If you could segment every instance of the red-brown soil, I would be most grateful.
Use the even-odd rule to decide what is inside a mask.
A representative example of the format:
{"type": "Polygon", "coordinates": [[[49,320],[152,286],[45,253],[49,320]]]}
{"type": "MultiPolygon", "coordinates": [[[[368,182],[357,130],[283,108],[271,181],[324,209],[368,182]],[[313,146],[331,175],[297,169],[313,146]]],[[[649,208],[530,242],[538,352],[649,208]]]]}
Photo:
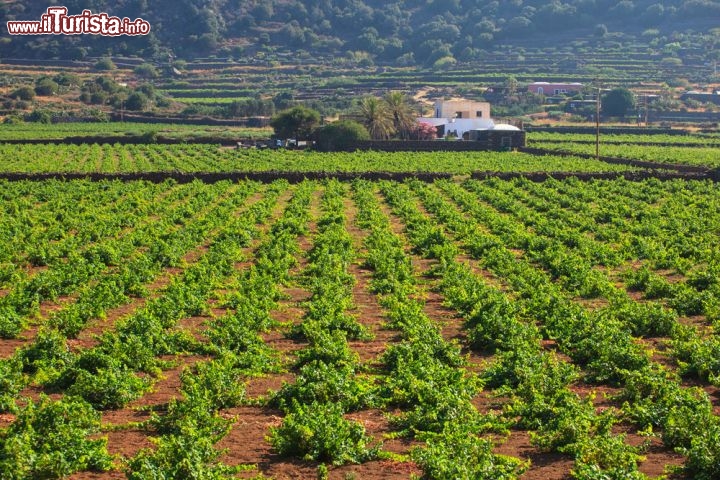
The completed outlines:
{"type": "MultiPolygon", "coordinates": [[[[543,452],[531,444],[529,431],[513,429],[508,438],[500,442],[495,448],[494,452],[530,461],[530,469],[520,478],[536,480],[570,479],[574,462],[572,457],[558,453],[543,452]]],[[[664,446],[658,438],[652,438],[649,442],[644,460],[639,466],[639,470],[653,478],[664,474],[667,466],[683,465],[685,458],[664,446]]],[[[460,320],[454,317],[452,311],[442,305],[442,296],[430,290],[424,293],[426,301],[425,311],[431,319],[441,319],[443,337],[447,339],[456,339],[461,341],[465,336],[460,320]]],[[[571,390],[580,396],[594,395],[593,402],[598,411],[613,407],[619,408],[618,402],[611,398],[621,389],[604,386],[592,386],[581,384],[571,386],[571,390]]],[[[481,392],[473,402],[481,413],[499,412],[506,398],[494,398],[487,392],[481,392]]],[[[463,255],[458,257],[459,261],[468,263],[485,280],[501,289],[508,286],[493,275],[483,271],[474,260],[463,255]]],[[[436,262],[413,255],[412,260],[416,268],[416,273],[425,274],[431,270],[436,262]]],[[[404,225],[401,219],[392,214],[389,207],[383,206],[384,213],[389,216],[393,231],[403,237],[404,225]]],[[[576,299],[588,309],[600,308],[608,302],[603,299],[576,299]]],[[[630,428],[625,441],[631,445],[639,445],[649,440],[634,433],[630,428]]],[[[554,341],[544,339],[543,344],[544,348],[554,351],[564,361],[572,361],[569,357],[558,352],[554,341]]],[[[417,205],[419,211],[428,217],[432,216],[419,201],[417,205]]],[[[510,249],[518,258],[524,255],[523,250],[510,249]]],[[[720,391],[709,393],[719,399],[720,391]]],[[[684,478],[678,475],[671,478],[684,478]]],[[[713,387],[703,386],[707,390],[713,387]]]]}
{"type": "MultiPolygon", "coordinates": [[[[259,473],[277,479],[313,479],[317,477],[317,463],[293,459],[281,458],[267,440],[271,428],[281,425],[283,412],[262,405],[262,400],[286,382],[294,382],[293,363],[296,350],[307,346],[305,342],[287,339],[285,325],[261,334],[264,341],[280,354],[288,372],[244,379],[248,404],[220,411],[222,416],[234,421],[228,435],[216,445],[225,451],[220,460],[231,465],[255,465],[256,469],[240,474],[239,478],[249,478],[259,473]]],[[[123,409],[103,412],[102,419],[110,453],[121,459],[131,457],[144,448],[153,448],[153,433],[141,424],[149,419],[152,410],[160,410],[173,398],[180,396],[180,373],[188,366],[209,359],[201,356],[179,356],[171,358],[177,363],[153,384],[153,390],[123,409]]],[[[349,199],[345,201],[347,219],[346,226],[353,240],[358,259],[348,267],[356,282],[353,289],[354,308],[349,312],[375,336],[372,340],[348,342],[363,363],[381,372],[380,357],[389,344],[399,341],[398,332],[384,328],[385,316],[376,296],[370,291],[371,272],[362,266],[361,260],[366,253],[361,244],[367,232],[355,226],[356,206],[349,199]]],[[[423,445],[420,441],[389,437],[394,432],[386,415],[399,413],[370,409],[345,415],[348,419],[360,422],[377,444],[382,443],[382,450],[397,455],[399,459],[370,461],[360,465],[329,467],[330,479],[409,479],[411,475],[422,475],[419,467],[409,459],[411,448],[423,445]]],[[[443,305],[443,296],[435,290],[438,280],[426,275],[436,263],[412,254],[407,246],[419,283],[419,295],[425,302],[425,314],[439,326],[444,339],[458,342],[470,359],[466,369],[469,375],[480,373],[494,357],[470,351],[466,345],[467,334],[458,313],[443,305]]],[[[529,431],[513,429],[507,437],[491,437],[497,442],[494,452],[530,461],[530,469],[520,478],[530,480],[569,479],[574,460],[568,455],[543,452],[531,444],[529,431]]],[[[301,322],[304,313],[303,302],[310,297],[300,280],[307,263],[305,256],[311,247],[320,214],[318,189],[312,199],[309,232],[297,240],[301,250],[297,265],[291,272],[292,284],[281,288],[285,297],[271,316],[284,325],[301,322]]],[[[622,424],[617,427],[617,433],[625,433],[627,444],[638,445],[649,440],[644,462],[640,466],[641,471],[652,477],[662,475],[666,465],[681,465],[685,458],[664,447],[658,438],[641,437],[629,426],[622,424]]],[[[113,327],[116,322],[144,304],[145,299],[134,299],[131,303],[110,311],[106,319],[92,324],[70,343],[73,349],[88,348],[94,344],[93,336],[113,327]]],[[[571,386],[572,391],[583,397],[594,393],[593,405],[599,410],[621,406],[611,397],[620,389],[578,383],[571,386]]],[[[481,414],[500,413],[510,398],[494,396],[492,391],[482,390],[472,401],[481,414]]],[[[187,318],[180,321],[178,327],[190,331],[200,340],[206,320],[224,313],[211,300],[211,315],[187,318]]],[[[465,254],[457,259],[467,263],[485,282],[507,291],[507,284],[465,254]]],[[[82,472],[68,477],[74,480],[126,478],[119,460],[115,471],[102,473],[82,472]]],[[[166,269],[150,286],[151,298],[176,275],[182,272],[178,269],[166,269]]],[[[389,216],[393,232],[404,237],[404,224],[391,213],[386,203],[381,202],[381,208],[389,216]]],[[[0,356],[10,355],[16,347],[28,342],[28,338],[15,341],[0,341],[0,356]]],[[[700,383],[715,405],[716,414],[720,414],[720,389],[700,383]]],[[[254,242],[245,252],[249,260],[236,263],[238,271],[250,267],[252,252],[259,242],[254,242]]],[[[647,345],[662,355],[665,339],[644,339],[647,345]]],[[[564,362],[571,359],[557,352],[556,342],[545,340],[542,347],[554,351],[564,362]]],[[[185,258],[186,263],[194,262],[208,245],[201,245],[185,258]]],[[[0,418],[0,427],[6,427],[15,417],[4,413],[0,418]]],[[[30,387],[24,391],[32,398],[38,398],[41,389],[30,387]]],[[[279,204],[286,204],[289,194],[283,194],[279,204]]],[[[281,211],[279,207],[272,216],[276,219],[281,211]]]]}

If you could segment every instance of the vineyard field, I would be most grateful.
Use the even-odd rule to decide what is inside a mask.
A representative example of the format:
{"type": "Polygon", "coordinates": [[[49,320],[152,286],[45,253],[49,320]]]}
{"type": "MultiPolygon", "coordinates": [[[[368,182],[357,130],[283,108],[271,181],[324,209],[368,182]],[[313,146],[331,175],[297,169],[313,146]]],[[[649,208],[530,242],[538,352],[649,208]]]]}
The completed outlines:
{"type": "Polygon", "coordinates": [[[215,105],[228,104],[240,101],[252,99],[247,97],[231,97],[219,96],[217,97],[174,97],[173,99],[176,101],[188,104],[215,105]]]}
{"type": "MultiPolygon", "coordinates": [[[[684,135],[654,134],[649,135],[637,134],[613,134],[601,133],[601,139],[603,144],[644,145],[663,145],[670,146],[674,145],[685,146],[711,146],[716,147],[720,146],[720,138],[716,135],[706,134],[684,135]]],[[[528,132],[528,139],[530,143],[557,142],[569,143],[578,142],[582,143],[595,142],[596,138],[594,134],[583,134],[540,132],[528,132]]]]}
{"type": "MultiPolygon", "coordinates": [[[[720,289],[720,190],[710,181],[547,180],[540,183],[518,180],[352,181],[174,183],[63,181],[0,182],[0,478],[143,479],[153,478],[506,479],[711,479],[720,477],[720,289]]],[[[171,159],[176,147],[185,156],[220,168],[222,159],[247,157],[260,165],[267,152],[223,152],[213,146],[57,146],[56,156],[102,169],[134,164],[141,155],[143,168],[171,159]]],[[[41,160],[50,147],[22,146],[3,145],[2,159],[41,160]]],[[[303,156],[320,163],[315,154],[271,152],[290,161],[303,156]]],[[[441,161],[441,155],[416,154],[419,166],[441,161]]],[[[464,154],[445,154],[447,165],[461,164],[464,154]]],[[[499,162],[521,154],[503,153],[481,160],[499,162]]]]}
{"type": "Polygon", "coordinates": [[[564,171],[577,172],[628,171],[637,169],[622,165],[611,165],[591,159],[546,155],[540,156],[514,152],[475,151],[471,152],[352,152],[322,153],[309,151],[252,149],[238,150],[203,144],[154,145],[150,144],[125,145],[95,144],[71,145],[54,145],[0,144],[0,172],[38,173],[42,172],[115,173],[176,171],[181,172],[228,172],[289,171],[366,172],[382,171],[401,172],[446,172],[454,174],[466,174],[476,171],[564,171]]]}
{"type": "Polygon", "coordinates": [[[35,123],[3,124],[0,130],[0,141],[9,140],[56,140],[71,137],[104,136],[117,136],[155,134],[169,138],[206,137],[235,139],[240,138],[268,138],[273,131],[268,128],[232,127],[224,126],[208,126],[156,123],[116,122],[89,122],[85,123],[69,122],[47,124],[35,123]]]}
{"type": "MultiPolygon", "coordinates": [[[[705,145],[699,144],[680,146],[671,144],[665,145],[655,145],[649,144],[643,145],[629,144],[621,142],[615,143],[607,142],[603,140],[600,145],[599,153],[602,156],[663,163],[706,166],[711,167],[720,167],[720,145],[716,143],[705,145]]],[[[589,154],[594,155],[596,147],[594,143],[564,142],[543,141],[534,143],[545,150],[569,152],[573,154],[589,154]]]]}

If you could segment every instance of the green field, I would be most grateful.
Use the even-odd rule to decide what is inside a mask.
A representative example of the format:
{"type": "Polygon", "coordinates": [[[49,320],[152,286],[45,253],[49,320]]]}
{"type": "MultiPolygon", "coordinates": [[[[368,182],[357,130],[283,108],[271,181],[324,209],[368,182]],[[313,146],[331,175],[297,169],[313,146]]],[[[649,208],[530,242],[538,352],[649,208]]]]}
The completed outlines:
{"type": "Polygon", "coordinates": [[[248,97],[173,97],[174,101],[190,104],[215,105],[219,105],[230,104],[234,102],[239,101],[246,100],[248,97]]]}
{"type": "MultiPolygon", "coordinates": [[[[720,166],[720,143],[709,146],[639,145],[635,144],[611,143],[601,142],[599,153],[603,156],[664,163],[707,166],[712,167],[720,166]]],[[[582,144],[580,143],[554,142],[547,141],[535,145],[548,150],[595,155],[596,145],[589,143],[582,144]]]]}
{"type": "MultiPolygon", "coordinates": [[[[654,134],[650,135],[640,134],[612,134],[602,133],[601,129],[601,140],[603,144],[637,144],[641,145],[664,144],[676,144],[704,146],[720,146],[720,138],[718,135],[706,134],[684,135],[654,134]]],[[[536,142],[540,144],[547,142],[561,142],[565,143],[582,142],[595,142],[596,138],[595,134],[576,134],[560,133],[538,132],[529,132],[527,137],[528,141],[531,145],[536,142]]]]}
{"type": "Polygon", "coordinates": [[[205,137],[237,139],[242,138],[268,138],[273,130],[265,128],[232,127],[224,126],[206,126],[156,123],[114,122],[93,122],[91,123],[66,123],[46,124],[32,123],[10,124],[0,124],[0,142],[4,140],[51,139],[61,139],[69,137],[86,136],[114,136],[137,135],[153,133],[170,138],[194,138],[205,137]]]}
{"type": "Polygon", "coordinates": [[[447,172],[455,174],[466,174],[476,171],[570,171],[574,172],[627,171],[634,168],[620,165],[611,165],[593,160],[548,155],[538,156],[514,152],[385,152],[321,153],[309,151],[277,150],[237,150],[210,145],[192,144],[162,145],[22,145],[0,144],[0,172],[74,172],[85,173],[98,172],[111,173],[168,171],[191,172],[221,172],[244,171],[251,172],[275,170],[286,171],[360,172],[373,171],[410,172],[447,172]]]}
{"type": "Polygon", "coordinates": [[[557,477],[655,479],[667,465],[682,479],[716,478],[720,457],[719,381],[720,261],[720,192],[707,181],[494,181],[381,182],[217,183],[46,181],[0,182],[0,473],[3,478],[61,478],[76,473],[97,478],[229,478],[250,476],[312,478],[330,473],[331,478],[518,478],[541,475],[550,464],[557,477]]]}

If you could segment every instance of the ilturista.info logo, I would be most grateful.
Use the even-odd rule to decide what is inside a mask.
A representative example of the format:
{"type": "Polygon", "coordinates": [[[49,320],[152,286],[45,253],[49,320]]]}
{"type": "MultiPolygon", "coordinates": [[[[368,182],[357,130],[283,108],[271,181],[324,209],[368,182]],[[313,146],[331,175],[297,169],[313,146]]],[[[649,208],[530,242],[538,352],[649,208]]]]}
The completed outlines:
{"type": "Polygon", "coordinates": [[[121,18],[104,13],[93,14],[90,10],[84,10],[78,15],[68,15],[68,8],[61,6],[55,6],[48,8],[39,21],[7,21],[7,28],[10,35],[78,35],[85,34],[92,35],[113,36],[130,35],[128,36],[147,35],[151,29],[150,24],[141,18],[133,20],[126,18],[121,18]]]}

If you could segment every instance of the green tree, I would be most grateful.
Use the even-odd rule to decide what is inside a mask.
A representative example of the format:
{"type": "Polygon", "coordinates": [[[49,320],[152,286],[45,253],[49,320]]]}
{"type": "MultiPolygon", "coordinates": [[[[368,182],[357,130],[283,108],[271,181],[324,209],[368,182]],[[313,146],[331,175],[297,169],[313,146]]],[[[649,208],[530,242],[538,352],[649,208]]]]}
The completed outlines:
{"type": "Polygon", "coordinates": [[[108,102],[108,96],[105,92],[99,91],[101,92],[95,92],[91,94],[88,94],[88,102],[85,103],[90,103],[96,105],[102,105],[108,102]]]}
{"type": "Polygon", "coordinates": [[[384,98],[386,104],[391,116],[395,130],[402,139],[409,139],[416,126],[416,117],[406,97],[402,92],[396,91],[390,91],[384,98]]]}
{"type": "MultiPolygon", "coordinates": [[[[114,93],[120,90],[121,86],[110,77],[99,76],[95,80],[96,85],[104,91],[110,93],[114,93]]],[[[93,88],[90,85],[89,88],[93,88]]]]}
{"type": "Polygon", "coordinates": [[[13,91],[10,95],[11,98],[13,98],[26,101],[30,101],[34,99],[36,94],[34,89],[29,86],[23,86],[13,91]]]}
{"type": "Polygon", "coordinates": [[[300,140],[307,140],[320,122],[320,115],[317,111],[304,106],[297,106],[280,112],[271,119],[270,125],[274,130],[276,138],[294,138],[300,140]]]}
{"type": "Polygon", "coordinates": [[[620,86],[610,91],[601,97],[601,103],[602,113],[607,116],[616,116],[620,117],[624,116],[635,108],[635,98],[633,93],[629,90],[620,86]]]}
{"type": "Polygon", "coordinates": [[[151,79],[159,77],[159,73],[155,66],[149,63],[144,63],[139,65],[134,68],[134,73],[139,76],[145,78],[151,79]]]}
{"type": "Polygon", "coordinates": [[[65,86],[79,86],[82,82],[81,78],[78,74],[64,72],[55,76],[53,79],[58,85],[65,86]]]}
{"type": "Polygon", "coordinates": [[[149,100],[153,100],[156,96],[156,92],[155,88],[152,84],[148,83],[143,83],[145,84],[139,85],[135,90],[144,94],[148,97],[149,100]]]}
{"type": "Polygon", "coordinates": [[[96,70],[101,71],[107,71],[114,70],[117,68],[113,61],[108,57],[103,57],[94,66],[96,70]]]}
{"type": "Polygon", "coordinates": [[[376,97],[365,97],[360,106],[363,123],[369,133],[370,137],[375,140],[384,140],[389,138],[395,131],[394,123],[386,104],[376,97]]]}
{"type": "Polygon", "coordinates": [[[38,123],[47,124],[52,123],[52,116],[50,112],[46,110],[35,110],[26,117],[26,121],[38,123]]]}
{"type": "Polygon", "coordinates": [[[45,77],[40,79],[36,82],[35,91],[37,95],[44,96],[50,96],[58,93],[59,89],[59,84],[49,78],[45,77]]]}
{"type": "Polygon", "coordinates": [[[367,129],[360,123],[346,120],[331,123],[316,130],[314,134],[317,148],[322,151],[327,151],[344,150],[357,141],[371,140],[367,129]]]}
{"type": "Polygon", "coordinates": [[[503,85],[503,89],[508,97],[513,96],[517,93],[519,85],[518,79],[514,76],[510,75],[506,77],[503,85]]]}
{"type": "Polygon", "coordinates": [[[140,92],[134,92],[128,96],[125,105],[128,110],[139,111],[145,110],[149,103],[149,99],[144,93],[140,92]]]}

